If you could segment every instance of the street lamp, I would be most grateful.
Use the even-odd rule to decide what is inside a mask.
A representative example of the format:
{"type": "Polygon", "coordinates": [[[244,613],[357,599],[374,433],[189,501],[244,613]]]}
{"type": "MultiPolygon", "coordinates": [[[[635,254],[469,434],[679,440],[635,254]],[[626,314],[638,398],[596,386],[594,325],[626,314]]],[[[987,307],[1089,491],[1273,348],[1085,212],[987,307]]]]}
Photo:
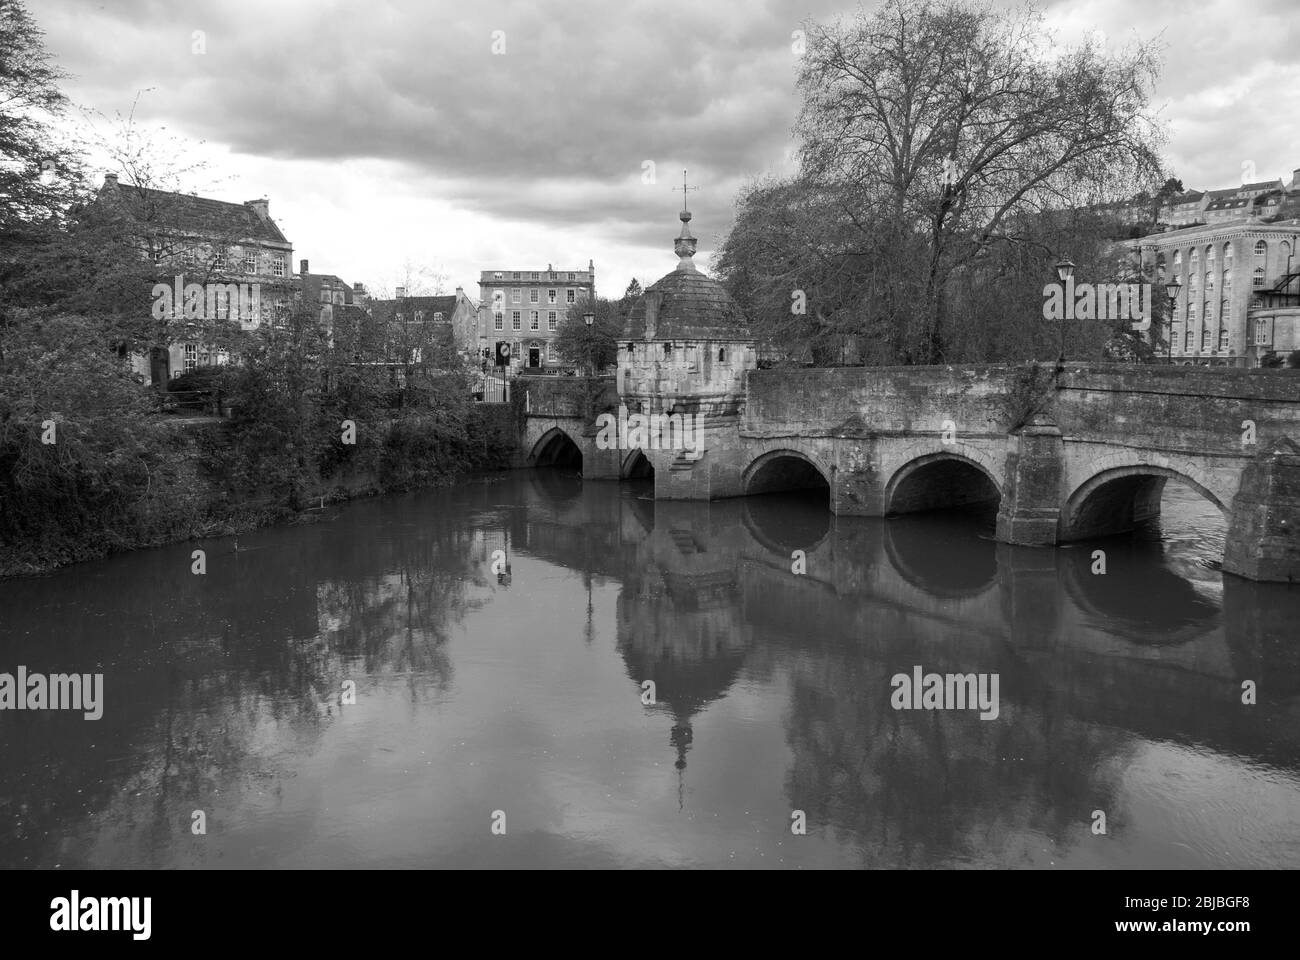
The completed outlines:
{"type": "Polygon", "coordinates": [[[1167,359],[1172,365],[1172,347],[1173,325],[1177,299],[1181,291],[1182,283],[1176,275],[1165,283],[1165,291],[1169,306],[1167,345],[1167,359]]]}
{"type": "Polygon", "coordinates": [[[593,353],[590,338],[590,332],[596,319],[594,311],[588,310],[583,315],[583,321],[589,332],[587,343],[588,367],[588,377],[594,376],[594,366],[593,353]]]}
{"type": "MultiPolygon", "coordinates": [[[[1056,270],[1060,281],[1064,286],[1072,278],[1076,265],[1066,257],[1056,264],[1056,270]]],[[[1061,310],[1061,315],[1058,366],[1057,370],[1058,374],[1064,369],[1065,356],[1064,352],[1065,332],[1065,310],[1061,310]]]]}

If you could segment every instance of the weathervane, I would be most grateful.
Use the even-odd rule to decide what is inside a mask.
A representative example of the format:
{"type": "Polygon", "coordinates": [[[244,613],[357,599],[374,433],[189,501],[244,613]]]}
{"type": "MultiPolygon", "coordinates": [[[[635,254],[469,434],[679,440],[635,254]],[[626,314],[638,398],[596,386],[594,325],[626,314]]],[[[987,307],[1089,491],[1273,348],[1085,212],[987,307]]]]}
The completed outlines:
{"type": "MultiPolygon", "coordinates": [[[[689,187],[687,185],[687,172],[684,168],[683,173],[683,184],[682,188],[683,194],[683,211],[685,212],[687,208],[687,195],[688,191],[699,191],[699,186],[689,187]]],[[[674,193],[678,188],[674,187],[673,189],[674,193]]]]}

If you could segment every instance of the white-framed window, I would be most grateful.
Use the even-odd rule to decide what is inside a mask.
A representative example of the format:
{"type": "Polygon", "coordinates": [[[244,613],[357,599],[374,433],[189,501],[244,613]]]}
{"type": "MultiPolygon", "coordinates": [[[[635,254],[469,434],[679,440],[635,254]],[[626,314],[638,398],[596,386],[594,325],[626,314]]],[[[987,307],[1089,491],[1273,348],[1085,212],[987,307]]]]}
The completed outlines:
{"type": "Polygon", "coordinates": [[[494,330],[504,330],[504,315],[501,311],[494,314],[494,330]]]}
{"type": "Polygon", "coordinates": [[[1211,333],[1208,322],[1202,325],[1201,340],[1201,351],[1204,353],[1209,351],[1211,342],[1211,333]]]}
{"type": "Polygon", "coordinates": [[[283,277],[285,273],[286,262],[284,256],[277,256],[273,261],[273,275],[279,277],[283,277]]]}
{"type": "Polygon", "coordinates": [[[1233,247],[1231,242],[1225,242],[1224,247],[1224,253],[1223,253],[1225,264],[1229,263],[1234,257],[1233,247]]]}
{"type": "Polygon", "coordinates": [[[1258,266],[1254,268],[1252,276],[1252,286],[1258,288],[1265,286],[1265,270],[1263,266],[1258,266]]]}
{"type": "Polygon", "coordinates": [[[535,311],[530,311],[529,326],[530,330],[539,330],[539,311],[533,310],[535,311]]]}
{"type": "Polygon", "coordinates": [[[557,330],[558,315],[556,311],[549,311],[547,317],[548,330],[553,331],[557,330]]]}
{"type": "Polygon", "coordinates": [[[249,273],[257,273],[258,258],[256,249],[246,249],[243,254],[243,264],[244,272],[249,273]]]}
{"type": "Polygon", "coordinates": [[[1258,240],[1254,245],[1253,252],[1256,260],[1265,260],[1267,253],[1267,243],[1262,240],[1258,240]]]}
{"type": "Polygon", "coordinates": [[[1204,277],[1204,289],[1207,294],[1213,292],[1215,285],[1215,276],[1213,270],[1206,270],[1204,277]]]}
{"type": "Polygon", "coordinates": [[[198,364],[198,355],[197,344],[186,342],[184,346],[183,370],[188,371],[195,369],[198,364]]]}
{"type": "Polygon", "coordinates": [[[549,304],[555,304],[557,301],[557,291],[553,289],[548,290],[547,299],[549,304]]]}
{"type": "Polygon", "coordinates": [[[212,269],[219,271],[224,271],[228,269],[228,259],[226,250],[222,248],[218,248],[213,252],[212,263],[212,269]]]}
{"type": "Polygon", "coordinates": [[[1206,265],[1207,269],[1212,269],[1215,261],[1216,254],[1213,246],[1207,246],[1206,251],[1206,265]]]}
{"type": "Polygon", "coordinates": [[[574,281],[575,277],[574,271],[567,274],[567,280],[570,282],[574,281]]]}
{"type": "Polygon", "coordinates": [[[1182,256],[1181,251],[1175,251],[1173,259],[1173,266],[1176,268],[1182,265],[1182,256]]]}
{"type": "Polygon", "coordinates": [[[512,330],[517,331],[521,329],[521,311],[512,311],[512,330]]]}
{"type": "Polygon", "coordinates": [[[570,304],[576,302],[576,295],[575,290],[570,288],[566,290],[566,302],[570,304]]]}
{"type": "Polygon", "coordinates": [[[1197,305],[1194,303],[1189,303],[1187,321],[1189,328],[1189,335],[1192,328],[1195,326],[1197,318],[1197,305]]]}
{"type": "Polygon", "coordinates": [[[424,318],[424,311],[420,309],[414,310],[414,321],[418,324],[423,322],[424,318]]]}
{"type": "Polygon", "coordinates": [[[1218,347],[1221,352],[1225,352],[1229,350],[1229,331],[1226,324],[1221,324],[1219,331],[1219,340],[1218,347]]]}
{"type": "Polygon", "coordinates": [[[545,345],[545,359],[549,362],[553,362],[555,359],[554,346],[554,342],[548,340],[545,345]]]}
{"type": "Polygon", "coordinates": [[[540,291],[536,288],[530,288],[529,293],[529,303],[538,303],[540,291]]]}
{"type": "Polygon", "coordinates": [[[1263,303],[1261,298],[1256,297],[1251,299],[1249,307],[1250,309],[1254,309],[1262,307],[1263,303]]]}
{"type": "Polygon", "coordinates": [[[1225,264],[1221,277],[1221,285],[1225,294],[1231,290],[1231,282],[1232,282],[1230,266],[1225,264]]]}
{"type": "Polygon", "coordinates": [[[511,293],[511,302],[517,304],[522,302],[522,290],[519,288],[514,288],[511,293]]]}
{"type": "Polygon", "coordinates": [[[1256,319],[1255,326],[1255,345],[1268,345],[1271,341],[1269,334],[1269,321],[1265,318],[1256,319]]]}
{"type": "Polygon", "coordinates": [[[1185,333],[1184,340],[1184,352],[1189,353],[1194,349],[1194,332],[1189,325],[1185,333]]]}
{"type": "Polygon", "coordinates": [[[503,280],[503,272],[498,271],[494,273],[494,279],[499,280],[503,280]]]}
{"type": "Polygon", "coordinates": [[[435,311],[434,314],[433,319],[435,323],[440,323],[444,320],[444,316],[443,312],[439,311],[435,311]]]}

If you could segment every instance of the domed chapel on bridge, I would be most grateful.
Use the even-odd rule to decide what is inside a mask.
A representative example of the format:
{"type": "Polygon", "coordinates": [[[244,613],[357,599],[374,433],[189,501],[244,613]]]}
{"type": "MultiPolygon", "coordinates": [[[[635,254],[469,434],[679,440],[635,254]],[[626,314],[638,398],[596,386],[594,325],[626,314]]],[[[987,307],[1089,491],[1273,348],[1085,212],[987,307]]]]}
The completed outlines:
{"type": "Polygon", "coordinates": [[[756,340],[738,306],[720,283],[700,271],[694,263],[697,241],[690,229],[691,213],[684,207],[679,216],[682,225],[673,247],[679,259],[675,269],[647,288],[628,313],[616,363],[616,384],[621,404],[634,414],[692,417],[697,429],[687,445],[676,444],[677,449],[646,448],[620,451],[621,475],[626,476],[654,468],[656,499],[710,499],[739,492],[739,467],[724,453],[735,434],[742,406],[745,372],[757,366],[756,340]]]}

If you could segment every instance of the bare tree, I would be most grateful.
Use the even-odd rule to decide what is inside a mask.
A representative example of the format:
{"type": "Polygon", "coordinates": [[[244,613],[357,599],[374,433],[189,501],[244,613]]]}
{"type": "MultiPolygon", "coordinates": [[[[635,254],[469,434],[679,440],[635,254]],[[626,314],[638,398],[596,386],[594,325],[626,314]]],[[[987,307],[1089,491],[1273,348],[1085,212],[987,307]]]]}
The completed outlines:
{"type": "Polygon", "coordinates": [[[944,291],[951,276],[984,258],[992,245],[1016,240],[1008,228],[1015,215],[1132,194],[1140,186],[1158,183],[1160,131],[1147,111],[1158,58],[1149,44],[1110,54],[1093,38],[1070,50],[1056,46],[1033,6],[1011,16],[961,0],[887,0],[873,15],[859,15],[851,24],[808,25],[808,52],[798,81],[804,102],[797,126],[804,179],[841,208],[832,223],[846,222],[862,239],[833,254],[844,259],[868,253],[882,266],[868,281],[892,331],[894,353],[904,362],[940,362],[946,355],[944,291]]]}

